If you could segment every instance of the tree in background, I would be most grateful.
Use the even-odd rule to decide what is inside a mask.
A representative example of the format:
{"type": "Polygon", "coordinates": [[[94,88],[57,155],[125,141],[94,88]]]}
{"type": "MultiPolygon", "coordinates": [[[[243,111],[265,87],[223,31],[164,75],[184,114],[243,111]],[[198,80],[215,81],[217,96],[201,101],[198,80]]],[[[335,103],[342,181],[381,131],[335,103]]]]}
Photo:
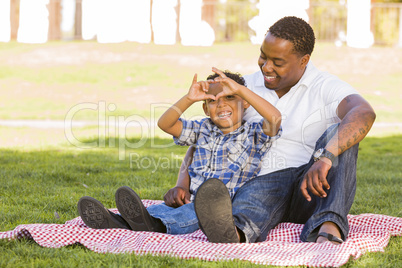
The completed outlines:
{"type": "Polygon", "coordinates": [[[258,11],[256,7],[257,0],[252,1],[248,0],[228,0],[223,3],[219,3],[217,6],[217,26],[216,37],[217,41],[245,41],[249,40],[252,31],[248,25],[248,21],[254,16],[258,15],[258,11]]]}
{"type": "Polygon", "coordinates": [[[17,39],[19,24],[19,16],[20,4],[20,0],[11,0],[10,5],[10,14],[11,32],[11,40],[15,40],[17,39]]]}

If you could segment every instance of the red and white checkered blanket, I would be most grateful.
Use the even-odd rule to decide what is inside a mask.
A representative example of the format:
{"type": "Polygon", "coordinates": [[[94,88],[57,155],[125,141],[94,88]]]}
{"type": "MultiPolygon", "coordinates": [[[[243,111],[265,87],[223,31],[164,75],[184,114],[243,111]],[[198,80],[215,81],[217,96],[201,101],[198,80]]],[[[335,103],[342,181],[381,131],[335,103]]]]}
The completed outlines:
{"type": "MultiPolygon", "coordinates": [[[[266,241],[260,243],[240,244],[221,244],[208,242],[206,236],[199,230],[193,233],[185,235],[173,235],[149,232],[138,232],[120,229],[108,229],[100,230],[88,228],[79,217],[68,221],[64,224],[30,224],[17,226],[14,230],[0,233],[0,239],[10,239],[31,238],[43,247],[56,248],[79,243],[91,250],[102,253],[124,253],[166,255],[184,258],[196,258],[209,261],[228,260],[238,259],[260,264],[286,266],[295,266],[299,265],[329,267],[337,267],[346,263],[351,256],[358,258],[367,251],[383,251],[389,241],[390,236],[402,236],[402,218],[374,214],[348,215],[350,232],[346,242],[340,245],[334,245],[329,242],[320,244],[316,243],[302,243],[299,238],[303,225],[290,223],[283,223],[279,225],[269,233],[266,241]]],[[[157,200],[143,200],[145,206],[162,202],[157,200]]]]}

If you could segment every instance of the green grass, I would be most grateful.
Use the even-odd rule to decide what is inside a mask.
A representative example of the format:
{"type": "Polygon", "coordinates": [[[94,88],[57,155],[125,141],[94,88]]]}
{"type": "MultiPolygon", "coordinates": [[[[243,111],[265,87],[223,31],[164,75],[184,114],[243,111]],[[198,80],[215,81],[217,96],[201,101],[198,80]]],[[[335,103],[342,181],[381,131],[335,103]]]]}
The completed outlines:
{"type": "MultiPolygon", "coordinates": [[[[87,149],[78,149],[69,145],[37,149],[1,149],[0,154],[0,216],[0,231],[13,230],[18,224],[41,223],[62,223],[78,216],[76,205],[80,197],[86,195],[93,196],[109,207],[115,207],[114,193],[117,188],[123,185],[128,185],[134,189],[145,199],[162,199],[165,192],[174,185],[181,160],[187,149],[182,147],[155,148],[155,145],[169,144],[170,140],[156,139],[147,141],[142,147],[135,149],[127,149],[125,160],[119,160],[118,147],[111,147],[106,143],[105,148],[87,149]],[[134,153],[147,162],[130,161],[129,155],[134,153]],[[158,160],[162,163],[156,168],[158,160]],[[56,211],[60,218],[55,217],[56,211]]],[[[358,185],[355,201],[350,214],[373,213],[402,217],[401,177],[400,160],[402,156],[402,135],[384,138],[368,137],[361,143],[358,162],[358,185]]],[[[212,263],[195,260],[183,260],[175,258],[130,255],[98,254],[79,246],[73,246],[57,249],[42,248],[32,241],[5,241],[0,241],[0,267],[82,266],[101,267],[107,266],[172,267],[201,267],[205,266],[220,267],[240,267],[255,266],[246,262],[232,262],[212,263]]],[[[369,253],[356,260],[350,260],[345,267],[396,267],[402,263],[400,252],[402,247],[402,238],[392,238],[384,253],[369,253]]],[[[139,139],[130,139],[131,144],[138,143],[139,139]]],[[[94,139],[85,142],[98,140],[94,139]]]]}
{"type": "MultiPolygon", "coordinates": [[[[134,115],[147,121],[158,118],[164,109],[163,104],[174,102],[187,91],[194,73],[198,73],[200,80],[210,74],[212,66],[246,74],[258,71],[259,46],[243,43],[217,44],[211,47],[198,47],[143,45],[129,42],[118,44],[99,44],[95,42],[51,42],[44,44],[24,44],[12,42],[0,44],[0,120],[49,120],[64,120],[73,107],[87,103],[96,105],[96,109],[82,109],[73,115],[73,120],[97,121],[101,115],[108,120],[116,120],[134,115]],[[109,109],[109,104],[115,104],[116,110],[109,109]],[[106,110],[101,110],[103,104],[106,110]]],[[[153,136],[147,131],[132,127],[125,128],[123,133],[114,134],[112,127],[107,125],[106,143],[102,148],[82,149],[71,146],[64,129],[50,128],[10,127],[0,126],[0,231],[13,230],[18,224],[43,223],[62,223],[78,216],[76,204],[81,196],[88,195],[95,197],[109,207],[114,207],[114,192],[119,186],[128,185],[134,189],[145,199],[162,199],[164,193],[175,184],[177,173],[186,149],[181,147],[156,148],[154,144],[161,145],[170,143],[160,131],[156,130],[153,136]],[[135,149],[126,149],[123,160],[119,160],[119,139],[127,136],[131,144],[138,143],[140,134],[147,138],[145,144],[135,149]],[[130,152],[135,154],[137,161],[130,161],[130,152]],[[140,169],[138,165],[148,166],[140,169]]],[[[327,43],[317,43],[312,58],[314,65],[320,69],[333,73],[351,84],[373,105],[377,114],[376,123],[388,123],[401,122],[400,89],[402,82],[402,64],[399,60],[402,56],[402,50],[376,47],[362,50],[343,47],[337,48],[327,43]]],[[[402,128],[396,124],[388,127],[373,127],[369,136],[361,143],[358,162],[357,192],[350,214],[373,213],[402,217],[401,186],[402,128]]],[[[169,257],[141,256],[125,254],[97,254],[81,246],[70,246],[57,249],[43,248],[28,240],[0,241],[0,267],[132,267],[261,267],[247,262],[205,262],[197,260],[183,260],[169,257]]],[[[350,260],[344,267],[397,267],[402,265],[402,237],[393,237],[384,252],[365,254],[357,260],[350,260]]],[[[72,128],[74,135],[81,142],[99,142],[99,128],[94,126],[72,128]]],[[[186,116],[203,115],[201,104],[186,111],[186,116]]]]}

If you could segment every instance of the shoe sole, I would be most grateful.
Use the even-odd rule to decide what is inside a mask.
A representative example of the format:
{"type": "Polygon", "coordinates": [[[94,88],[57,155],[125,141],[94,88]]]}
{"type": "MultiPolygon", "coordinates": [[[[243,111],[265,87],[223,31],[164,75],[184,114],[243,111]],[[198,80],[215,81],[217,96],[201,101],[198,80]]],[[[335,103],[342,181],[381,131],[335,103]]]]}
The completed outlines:
{"type": "Polygon", "coordinates": [[[123,218],[130,226],[132,230],[137,231],[153,231],[152,224],[152,219],[142,202],[139,196],[130,188],[126,186],[122,186],[116,191],[115,198],[117,208],[123,218]]]}
{"type": "Polygon", "coordinates": [[[120,228],[124,228],[123,226],[114,219],[113,219],[108,210],[104,207],[102,203],[97,200],[93,198],[88,196],[84,196],[79,200],[77,205],[78,211],[82,219],[87,226],[94,229],[99,229],[120,228]]]}
{"type": "Polygon", "coordinates": [[[232,205],[229,193],[225,185],[219,179],[209,179],[201,185],[196,194],[194,204],[196,214],[198,218],[200,227],[210,242],[217,243],[239,243],[239,240],[233,218],[232,211],[232,205]]]}

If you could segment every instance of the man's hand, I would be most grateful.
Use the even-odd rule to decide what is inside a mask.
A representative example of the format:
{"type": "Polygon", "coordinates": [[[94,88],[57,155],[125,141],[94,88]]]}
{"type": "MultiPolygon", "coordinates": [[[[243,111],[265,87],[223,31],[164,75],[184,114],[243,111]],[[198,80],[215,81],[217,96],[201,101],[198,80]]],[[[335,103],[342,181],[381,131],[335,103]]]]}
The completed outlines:
{"type": "Polygon", "coordinates": [[[308,193],[307,189],[313,194],[322,198],[325,198],[327,195],[323,188],[330,190],[330,186],[327,181],[327,176],[328,172],[332,165],[331,161],[327,158],[323,158],[313,164],[305,175],[301,184],[300,189],[303,195],[307,200],[307,201],[311,201],[311,197],[308,193]]]}
{"type": "Polygon", "coordinates": [[[190,193],[182,187],[177,186],[175,187],[170,189],[164,196],[164,201],[166,205],[172,207],[176,208],[181,206],[185,204],[191,203],[190,198],[190,193]]]}

